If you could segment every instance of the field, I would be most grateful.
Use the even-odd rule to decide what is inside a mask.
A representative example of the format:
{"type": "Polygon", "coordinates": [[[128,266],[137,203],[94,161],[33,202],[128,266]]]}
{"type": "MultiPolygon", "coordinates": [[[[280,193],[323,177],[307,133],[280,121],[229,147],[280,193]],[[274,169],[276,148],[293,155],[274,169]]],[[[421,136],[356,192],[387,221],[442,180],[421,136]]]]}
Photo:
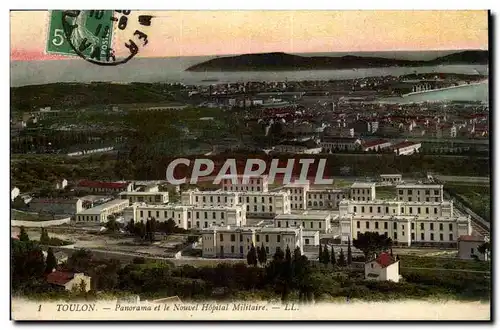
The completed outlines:
{"type": "Polygon", "coordinates": [[[463,270],[486,271],[491,271],[491,264],[487,262],[471,260],[463,260],[452,258],[421,257],[406,255],[400,255],[400,259],[401,267],[426,268],[451,269],[463,270]]]}
{"type": "Polygon", "coordinates": [[[468,205],[472,210],[482,217],[487,221],[490,221],[491,217],[491,211],[490,207],[491,199],[491,191],[489,185],[474,184],[466,183],[445,183],[445,188],[461,197],[468,205]]]}
{"type": "Polygon", "coordinates": [[[46,214],[42,214],[30,212],[25,212],[13,209],[11,209],[11,218],[15,220],[32,221],[44,221],[57,219],[52,216],[53,215],[46,214]]]}

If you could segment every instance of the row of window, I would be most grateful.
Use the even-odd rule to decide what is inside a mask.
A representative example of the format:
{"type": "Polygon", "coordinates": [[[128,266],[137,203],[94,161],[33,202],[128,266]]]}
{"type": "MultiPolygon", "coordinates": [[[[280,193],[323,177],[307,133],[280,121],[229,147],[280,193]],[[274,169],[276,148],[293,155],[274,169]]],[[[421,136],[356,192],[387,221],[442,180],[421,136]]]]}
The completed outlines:
{"type": "MultiPolygon", "coordinates": [[[[407,189],[407,193],[408,195],[412,195],[413,194],[413,190],[411,189],[407,189]]],[[[440,195],[440,190],[434,190],[434,195],[440,195]]],[[[404,190],[403,189],[399,189],[398,193],[401,195],[404,194],[404,190]]],[[[428,190],[425,190],[425,195],[430,195],[430,190],[426,189],[428,190]]],[[[415,190],[417,191],[417,195],[420,195],[420,190],[415,190]]]]}
{"type": "MultiPolygon", "coordinates": [[[[261,208],[261,212],[266,212],[266,208],[265,205],[262,205],[261,208]]],[[[258,212],[258,206],[256,205],[254,205],[253,210],[254,212],[258,212]]],[[[269,211],[267,211],[271,213],[273,212],[273,208],[271,205],[268,207],[269,211]]],[[[247,212],[250,212],[250,206],[248,205],[246,205],[246,208],[247,212]]]]}
{"type": "MultiPolygon", "coordinates": [[[[328,202],[323,203],[323,201],[316,202],[316,201],[313,202],[309,201],[308,204],[309,207],[315,206],[314,207],[318,206],[322,207],[324,206],[328,206],[333,207],[333,204],[331,203],[326,203],[328,202]]],[[[339,202],[335,202],[337,203],[335,204],[338,208],[339,205],[339,202]]]]}
{"type": "Polygon", "coordinates": [[[308,198],[318,199],[316,198],[322,199],[326,199],[330,200],[335,199],[345,199],[345,195],[335,194],[330,194],[327,193],[323,194],[308,194],[308,198]]]}
{"type": "MultiPolygon", "coordinates": [[[[261,183],[261,179],[253,179],[249,178],[251,179],[247,179],[249,184],[259,184],[261,183]]],[[[232,180],[230,179],[225,179],[221,182],[226,185],[233,185],[232,180]]],[[[241,180],[237,180],[238,182],[238,184],[242,184],[243,180],[243,179],[241,180]]]]}
{"type": "MultiPolygon", "coordinates": [[[[439,197],[435,197],[434,200],[435,202],[439,202],[440,200],[440,198],[439,197]]],[[[412,202],[412,198],[411,196],[407,198],[408,203],[409,202],[412,202]]],[[[427,197],[425,199],[426,202],[430,202],[431,200],[431,198],[427,197]]],[[[399,200],[402,201],[405,199],[403,197],[399,197],[399,200]]],[[[421,202],[421,200],[419,196],[416,201],[419,202],[421,202]]]]}
{"type": "MultiPolygon", "coordinates": [[[[434,233],[430,233],[429,237],[430,239],[430,241],[434,241],[435,239],[434,233]]],[[[454,237],[452,233],[450,233],[448,237],[450,242],[454,240],[454,237]]],[[[425,241],[425,234],[423,233],[420,234],[420,239],[421,241],[425,241]]],[[[439,236],[439,240],[442,241],[444,240],[444,234],[440,233],[439,236]]],[[[394,232],[393,236],[394,240],[397,240],[398,238],[397,232],[394,232]]],[[[411,233],[411,240],[414,241],[415,241],[415,233],[411,233]]],[[[388,232],[385,232],[384,234],[387,238],[388,236],[388,232]]],[[[402,232],[402,236],[405,236],[405,232],[402,232]]],[[[359,236],[361,232],[357,231],[358,236],[359,236]]]]}
{"type": "MultiPolygon", "coordinates": [[[[141,196],[135,197],[130,197],[128,198],[130,203],[132,203],[136,200],[141,203],[146,201],[153,202],[162,202],[162,196],[156,195],[158,196],[150,197],[145,197],[141,196]]],[[[122,199],[128,199],[124,196],[122,196],[122,199]]]]}
{"type": "Polygon", "coordinates": [[[228,191],[255,191],[260,192],[261,190],[260,186],[255,187],[255,189],[252,185],[251,187],[245,186],[226,186],[221,190],[228,191]]]}
{"type": "MultiPolygon", "coordinates": [[[[416,213],[414,214],[422,214],[421,206],[416,208],[416,213]]],[[[413,214],[413,207],[408,207],[408,212],[409,214],[413,214]]],[[[381,207],[377,205],[376,213],[381,213],[381,207]]],[[[438,208],[434,206],[433,211],[434,214],[438,214],[438,208]]],[[[389,207],[385,206],[385,214],[389,214],[389,207]]],[[[371,206],[369,207],[368,208],[369,212],[367,213],[373,213],[373,207],[371,206]]],[[[405,212],[405,207],[401,207],[400,211],[403,215],[405,212]]],[[[361,206],[361,213],[365,213],[365,206],[361,206]]],[[[425,207],[425,214],[429,214],[429,207],[425,207]]],[[[353,212],[356,213],[357,211],[357,206],[353,206],[353,212]]],[[[393,209],[393,214],[395,214],[397,210],[393,209]]]]}
{"type": "MultiPolygon", "coordinates": [[[[320,221],[318,221],[318,228],[321,229],[322,229],[322,222],[320,221]]],[[[311,229],[314,228],[314,221],[311,221],[310,223],[310,227],[311,229]]],[[[281,228],[281,221],[277,221],[277,227],[280,228],[281,228]]],[[[287,221],[285,221],[285,227],[289,227],[289,222],[287,221]]],[[[306,228],[304,220],[302,223],[302,227],[306,228]]],[[[297,222],[295,220],[294,222],[294,226],[297,226],[297,222]]]]}
{"type": "Polygon", "coordinates": [[[78,217],[78,221],[85,221],[89,222],[92,221],[96,221],[94,222],[100,221],[100,216],[87,216],[79,215],[78,217]]]}
{"type": "MultiPolygon", "coordinates": [[[[359,197],[355,198],[357,197],[352,197],[353,200],[361,201],[365,201],[365,197],[363,196],[364,197],[359,197]]],[[[366,201],[370,201],[371,200],[370,197],[366,197],[366,201]]]]}
{"type": "MultiPolygon", "coordinates": [[[[225,251],[224,250],[224,246],[220,246],[220,254],[223,255],[225,251]]],[[[231,253],[235,253],[235,246],[230,246],[230,251],[231,253]]],[[[241,254],[245,253],[243,251],[243,246],[240,246],[239,249],[239,253],[241,254]]],[[[269,247],[265,247],[266,253],[269,254],[270,252],[269,247]]],[[[205,248],[205,251],[210,252],[212,252],[212,248],[205,248]]],[[[247,246],[247,250],[250,250],[250,246],[247,246]]],[[[276,249],[277,251],[277,248],[276,249]]]]}
{"type": "MultiPolygon", "coordinates": [[[[434,223],[429,223],[429,230],[434,230],[434,223]]],[[[439,225],[439,230],[442,231],[444,230],[444,226],[441,222],[439,225]]],[[[425,225],[424,223],[420,223],[420,228],[421,230],[425,230],[425,225]]],[[[379,222],[375,220],[375,229],[379,229],[379,222]]],[[[448,226],[450,231],[453,231],[453,224],[449,222],[449,226],[448,226]]],[[[368,230],[370,227],[370,222],[366,221],[365,226],[368,230]]],[[[393,227],[396,231],[398,223],[394,221],[393,226],[393,227]]],[[[388,229],[388,222],[384,222],[384,229],[388,229]]],[[[415,223],[411,223],[411,230],[415,230],[415,223]]],[[[360,228],[360,221],[357,221],[357,228],[360,228]]],[[[404,230],[404,225],[402,225],[402,230],[404,230]]]]}
{"type": "Polygon", "coordinates": [[[371,189],[353,189],[350,191],[354,194],[371,194],[371,189]]]}
{"type": "MultiPolygon", "coordinates": [[[[235,242],[236,240],[236,234],[231,234],[230,236],[230,240],[231,242],[235,242]]],[[[224,234],[222,233],[220,234],[219,235],[219,241],[222,242],[224,241],[224,234]]],[[[276,235],[276,239],[278,243],[281,242],[281,235],[276,235]]],[[[265,242],[268,243],[269,241],[269,235],[266,234],[265,237],[265,242]]],[[[256,236],[256,242],[260,242],[260,236],[258,233],[256,236]]],[[[239,237],[239,241],[242,242],[243,242],[243,235],[240,234],[239,237]]]]}
{"type": "MultiPolygon", "coordinates": [[[[225,212],[218,212],[220,216],[220,220],[225,218],[225,212]]],[[[196,219],[200,219],[200,213],[201,212],[197,211],[195,213],[196,219]]],[[[212,219],[216,219],[217,217],[217,212],[212,212],[212,219]]],[[[208,212],[204,211],[204,219],[208,219],[208,212]]],[[[152,211],[147,211],[148,217],[151,218],[152,216],[152,211]]],[[[140,218],[144,217],[144,211],[140,210],[140,218]]],[[[160,211],[156,211],[156,218],[160,218],[160,211]]],[[[168,218],[168,211],[164,211],[164,218],[168,218]]],[[[171,218],[175,218],[175,211],[171,211],[171,218]]],[[[187,214],[188,219],[191,219],[191,211],[188,211],[187,214]]],[[[180,213],[178,213],[178,218],[180,218],[180,213]]]]}

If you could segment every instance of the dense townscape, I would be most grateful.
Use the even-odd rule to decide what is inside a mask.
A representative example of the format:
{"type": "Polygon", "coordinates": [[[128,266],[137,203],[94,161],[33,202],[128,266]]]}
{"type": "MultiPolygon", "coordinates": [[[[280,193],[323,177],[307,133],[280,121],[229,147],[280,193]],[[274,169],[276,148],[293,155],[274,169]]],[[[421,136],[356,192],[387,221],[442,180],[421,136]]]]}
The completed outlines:
{"type": "Polygon", "coordinates": [[[484,83],[488,76],[435,73],[344,80],[225,83],[210,80],[198,85],[151,83],[113,84],[109,83],[32,85],[11,89],[11,269],[13,294],[39,299],[112,297],[119,299],[195,301],[202,300],[264,300],[312,302],[356,299],[377,300],[416,298],[490,299],[490,257],[489,104],[477,101],[439,101],[403,102],[406,97],[484,83]],[[324,159],[331,184],[269,182],[268,172],[249,177],[239,175],[215,183],[211,180],[173,185],[164,179],[168,163],[179,157],[208,158],[214,160],[258,158],[268,162],[271,158],[324,159]]]}

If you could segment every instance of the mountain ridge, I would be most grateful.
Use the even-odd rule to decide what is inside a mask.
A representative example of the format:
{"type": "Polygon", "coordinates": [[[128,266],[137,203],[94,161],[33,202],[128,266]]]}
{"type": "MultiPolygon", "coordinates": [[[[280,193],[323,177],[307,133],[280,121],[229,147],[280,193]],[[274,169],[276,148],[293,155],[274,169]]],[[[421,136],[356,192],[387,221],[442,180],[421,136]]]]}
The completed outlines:
{"type": "Polygon", "coordinates": [[[190,66],[184,71],[199,72],[230,71],[251,71],[288,70],[292,71],[309,70],[342,69],[375,68],[401,66],[408,67],[459,64],[488,64],[489,54],[488,50],[467,50],[439,57],[432,60],[412,60],[394,59],[379,57],[368,57],[352,55],[347,55],[339,57],[319,56],[310,57],[298,55],[294,55],[282,52],[276,52],[257,54],[246,54],[234,56],[220,57],[190,66]]]}

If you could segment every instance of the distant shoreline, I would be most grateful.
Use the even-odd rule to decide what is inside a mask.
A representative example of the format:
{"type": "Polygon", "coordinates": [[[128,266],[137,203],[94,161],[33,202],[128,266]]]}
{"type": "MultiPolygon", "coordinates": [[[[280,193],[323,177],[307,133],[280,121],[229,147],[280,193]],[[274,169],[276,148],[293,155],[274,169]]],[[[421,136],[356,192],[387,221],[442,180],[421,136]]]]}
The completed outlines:
{"type": "Polygon", "coordinates": [[[408,94],[403,94],[402,97],[407,97],[409,96],[422,94],[435,92],[440,91],[453,89],[465,87],[475,85],[487,84],[488,83],[488,79],[484,79],[486,80],[480,80],[482,81],[472,83],[459,85],[457,86],[452,86],[436,89],[432,89],[423,91],[407,93],[408,94]]]}

